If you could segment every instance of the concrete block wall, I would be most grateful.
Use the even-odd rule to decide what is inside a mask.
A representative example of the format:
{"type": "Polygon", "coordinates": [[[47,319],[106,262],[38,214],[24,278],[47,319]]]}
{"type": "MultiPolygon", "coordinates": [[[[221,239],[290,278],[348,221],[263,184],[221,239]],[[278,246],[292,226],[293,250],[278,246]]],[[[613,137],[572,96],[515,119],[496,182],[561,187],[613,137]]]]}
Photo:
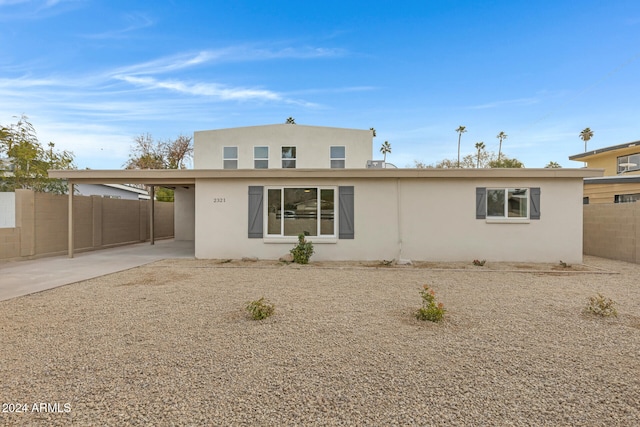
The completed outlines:
{"type": "MultiPolygon", "coordinates": [[[[68,236],[68,196],[38,193],[28,190],[17,190],[15,197],[16,227],[12,228],[0,228],[0,260],[5,259],[30,258],[42,256],[63,254],[67,252],[68,236]]],[[[76,251],[93,250],[123,244],[143,242],[149,240],[148,201],[141,201],[103,198],[98,196],[74,196],[74,247],[76,251]]],[[[174,218],[173,203],[156,202],[155,239],[174,237],[174,218]]]]}
{"type": "Polygon", "coordinates": [[[585,254],[629,262],[640,263],[640,203],[629,203],[611,204],[602,204],[584,205],[583,209],[584,218],[583,241],[585,254]]]}

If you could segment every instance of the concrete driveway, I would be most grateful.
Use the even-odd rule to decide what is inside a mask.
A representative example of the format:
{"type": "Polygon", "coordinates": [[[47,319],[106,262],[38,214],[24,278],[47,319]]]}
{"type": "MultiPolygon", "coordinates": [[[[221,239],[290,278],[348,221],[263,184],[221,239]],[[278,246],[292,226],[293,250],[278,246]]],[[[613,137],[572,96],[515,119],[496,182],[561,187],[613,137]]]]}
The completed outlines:
{"type": "Polygon", "coordinates": [[[194,241],[175,241],[171,239],[156,241],[154,245],[143,243],[101,250],[75,254],[74,259],[63,256],[42,258],[35,260],[0,262],[0,301],[5,300],[112,273],[125,270],[163,259],[172,258],[194,258],[194,241]]]}

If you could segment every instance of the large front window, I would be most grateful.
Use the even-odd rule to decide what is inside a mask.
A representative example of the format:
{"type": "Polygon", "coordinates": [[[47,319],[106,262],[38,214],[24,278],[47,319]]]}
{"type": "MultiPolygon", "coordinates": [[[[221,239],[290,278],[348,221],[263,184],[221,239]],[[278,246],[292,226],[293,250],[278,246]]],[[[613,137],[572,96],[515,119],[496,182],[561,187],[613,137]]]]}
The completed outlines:
{"type": "Polygon", "coordinates": [[[519,189],[513,189],[487,189],[487,218],[517,218],[524,219],[528,218],[528,210],[529,196],[527,188],[519,189]]]}
{"type": "Polygon", "coordinates": [[[267,236],[297,236],[301,234],[308,236],[335,236],[335,199],[336,193],[335,188],[307,187],[303,188],[267,188],[267,236]]]}

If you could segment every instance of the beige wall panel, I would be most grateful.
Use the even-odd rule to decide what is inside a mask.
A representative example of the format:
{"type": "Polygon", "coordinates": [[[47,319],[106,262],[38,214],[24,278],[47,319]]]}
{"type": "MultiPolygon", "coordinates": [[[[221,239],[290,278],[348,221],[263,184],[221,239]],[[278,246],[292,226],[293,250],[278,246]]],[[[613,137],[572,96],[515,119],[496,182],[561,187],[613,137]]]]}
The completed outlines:
{"type": "Polygon", "coordinates": [[[103,202],[103,245],[109,245],[127,242],[133,242],[140,241],[140,207],[141,203],[137,201],[120,199],[110,199],[103,202]]]}
{"type": "Polygon", "coordinates": [[[0,228],[0,259],[11,259],[20,257],[20,228],[0,228]]]}
{"type": "Polygon", "coordinates": [[[174,203],[170,202],[155,202],[155,238],[164,238],[173,237],[174,233],[174,203]]]}
{"type": "Polygon", "coordinates": [[[600,204],[584,206],[584,254],[637,263],[640,262],[640,203],[623,203],[621,204],[600,204]]]}

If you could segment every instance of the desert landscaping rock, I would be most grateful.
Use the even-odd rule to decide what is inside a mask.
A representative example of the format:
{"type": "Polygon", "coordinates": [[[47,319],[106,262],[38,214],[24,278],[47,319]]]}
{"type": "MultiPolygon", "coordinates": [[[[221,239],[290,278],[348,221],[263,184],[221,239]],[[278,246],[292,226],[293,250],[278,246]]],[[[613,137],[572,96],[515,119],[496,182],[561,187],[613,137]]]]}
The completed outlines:
{"type": "Polygon", "coordinates": [[[396,267],[381,263],[313,263],[303,266],[272,261],[168,260],[0,303],[1,377],[0,400],[3,404],[28,404],[27,413],[0,413],[0,425],[531,425],[637,426],[640,422],[640,265],[586,257],[585,264],[558,271],[554,265],[514,265],[490,263],[481,268],[470,263],[425,263],[396,267]],[[427,283],[448,310],[443,323],[420,322],[412,316],[421,303],[419,291],[427,283]],[[618,318],[601,318],[583,313],[588,297],[599,292],[617,301],[618,318]],[[251,321],[244,309],[246,303],[264,296],[277,307],[273,316],[261,321],[251,321]],[[41,402],[70,406],[69,412],[35,412],[30,409],[41,402]]]}

